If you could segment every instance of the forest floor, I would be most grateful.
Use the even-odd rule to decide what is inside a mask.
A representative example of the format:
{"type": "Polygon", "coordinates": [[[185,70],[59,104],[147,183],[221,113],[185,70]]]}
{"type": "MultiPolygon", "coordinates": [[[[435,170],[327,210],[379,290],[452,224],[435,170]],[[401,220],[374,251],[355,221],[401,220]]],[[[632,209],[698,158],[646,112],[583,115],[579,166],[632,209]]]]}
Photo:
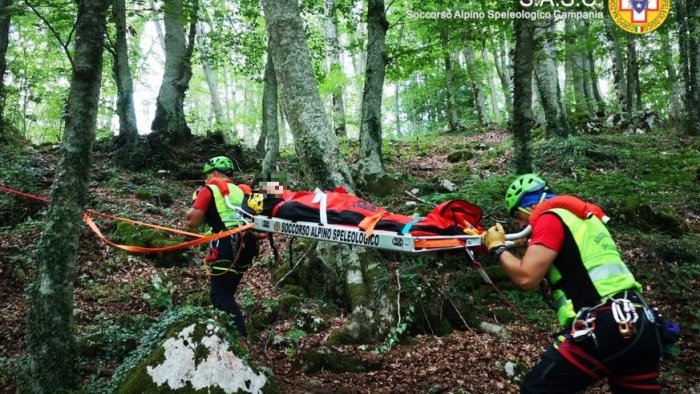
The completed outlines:
{"type": "MultiPolygon", "coordinates": [[[[344,315],[328,317],[331,327],[318,333],[305,333],[290,340],[290,332],[295,326],[294,317],[276,320],[251,340],[251,357],[272,369],[281,393],[518,393],[519,380],[547,346],[554,328],[549,322],[536,321],[546,306],[535,298],[516,295],[512,299],[535,324],[514,318],[499,320],[497,312],[480,318],[508,329],[512,337],[508,342],[467,327],[442,336],[413,332],[391,349],[378,355],[361,346],[347,345],[333,347],[338,352],[352,355],[366,364],[365,373],[340,373],[327,370],[304,373],[301,355],[322,345],[331,333],[348,322],[344,315]],[[283,346],[271,346],[273,337],[288,338],[283,346]]],[[[201,264],[167,265],[154,256],[130,256],[105,245],[86,229],[82,231],[76,278],[75,316],[78,339],[115,327],[101,349],[83,349],[83,371],[86,387],[92,382],[109,378],[120,360],[133,348],[143,329],[170,306],[208,303],[208,283],[201,264]]],[[[387,166],[392,172],[412,174],[405,190],[433,201],[456,197],[459,192],[485,209],[484,226],[503,218],[500,205],[507,176],[508,145],[506,132],[497,130],[475,136],[442,135],[437,138],[391,141],[386,144],[387,166]],[[492,176],[501,178],[495,190],[441,191],[437,183],[444,178],[457,184],[468,178],[472,188],[492,176]],[[475,156],[451,163],[447,155],[461,148],[477,151],[475,156]],[[488,200],[486,194],[497,196],[488,200]]],[[[633,271],[640,270],[652,302],[683,325],[684,333],[677,354],[662,363],[662,382],[667,392],[700,392],[700,296],[700,265],[696,259],[684,265],[674,247],[660,248],[658,239],[646,236],[656,231],[621,228],[620,244],[633,271]]],[[[14,204],[13,209],[28,212],[21,222],[0,228],[0,385],[7,394],[20,388],[13,375],[15,362],[25,355],[26,305],[24,290],[32,271],[31,251],[43,230],[41,208],[0,195],[0,205],[14,204]]],[[[167,174],[128,172],[117,169],[107,153],[96,151],[90,201],[90,208],[184,229],[183,220],[195,182],[169,180],[167,174]]],[[[560,169],[562,160],[546,161],[561,154],[556,147],[535,147],[546,153],[540,166],[552,174],[612,174],[615,167],[627,167],[615,159],[597,136],[574,146],[570,160],[575,160],[582,150],[607,157],[594,159],[592,164],[564,163],[571,168],[560,169]]],[[[261,242],[262,252],[255,265],[247,272],[237,294],[241,304],[251,310],[265,307],[265,300],[274,300],[280,293],[271,277],[272,253],[267,242],[261,242]]],[[[666,199],[682,210],[684,237],[662,236],[679,248],[698,244],[700,209],[697,200],[697,179],[686,195],[666,199]]],[[[41,159],[32,164],[31,177],[14,178],[18,184],[46,197],[59,151],[43,148],[32,155],[41,159]]],[[[670,147],[651,140],[648,145],[673,155],[697,154],[700,144],[697,140],[685,140],[670,147]]],[[[380,203],[400,210],[411,198],[408,193],[383,198],[380,203]]],[[[185,261],[201,262],[205,251],[196,249],[181,256],[185,261]]],[[[343,151],[351,158],[358,147],[347,143],[343,151]]],[[[609,392],[603,383],[587,392],[609,392]]],[[[495,309],[505,309],[496,297],[490,297],[495,309]]],[[[241,175],[241,181],[251,181],[251,172],[241,175]]],[[[277,239],[284,256],[287,242],[277,239]]],[[[697,158],[688,165],[700,171],[697,158]]],[[[5,167],[16,163],[4,156],[5,167]]],[[[299,165],[290,159],[289,172],[299,165]]],[[[199,168],[199,160],[188,165],[199,168]]],[[[110,223],[99,224],[113,230],[110,223]]],[[[653,157],[662,153],[648,152],[653,157]]]]}

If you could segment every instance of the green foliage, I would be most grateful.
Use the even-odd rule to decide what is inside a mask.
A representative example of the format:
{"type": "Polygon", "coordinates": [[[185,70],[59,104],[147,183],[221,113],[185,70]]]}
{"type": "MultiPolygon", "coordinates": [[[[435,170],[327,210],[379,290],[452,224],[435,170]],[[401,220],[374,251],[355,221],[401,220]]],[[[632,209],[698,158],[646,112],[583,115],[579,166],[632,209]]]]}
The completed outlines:
{"type": "Polygon", "coordinates": [[[165,284],[159,274],[152,275],[150,286],[147,287],[146,292],[142,297],[152,308],[159,310],[166,310],[172,308],[173,304],[173,296],[176,288],[172,281],[167,281],[165,284]]]}
{"type": "Polygon", "coordinates": [[[415,310],[414,306],[410,305],[407,309],[402,321],[399,322],[390,329],[383,343],[372,352],[378,354],[383,353],[389,350],[394,346],[399,343],[401,337],[406,331],[409,326],[413,321],[413,317],[415,310]]]}

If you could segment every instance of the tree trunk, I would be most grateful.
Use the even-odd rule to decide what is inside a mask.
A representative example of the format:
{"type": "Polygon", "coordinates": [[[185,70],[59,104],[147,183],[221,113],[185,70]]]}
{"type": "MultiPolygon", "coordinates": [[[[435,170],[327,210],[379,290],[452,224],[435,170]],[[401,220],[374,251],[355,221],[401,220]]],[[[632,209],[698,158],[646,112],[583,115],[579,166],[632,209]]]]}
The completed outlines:
{"type": "Polygon", "coordinates": [[[362,103],[360,136],[361,156],[359,163],[359,182],[364,185],[376,184],[386,174],[383,163],[381,146],[382,142],[382,95],[385,77],[386,67],[385,40],[388,27],[383,0],[369,0],[367,19],[368,19],[367,28],[368,32],[367,41],[367,61],[364,86],[362,103]]]}
{"type": "Polygon", "coordinates": [[[605,116],[605,103],[600,92],[598,81],[599,80],[597,72],[595,68],[595,61],[593,57],[593,51],[589,48],[586,53],[587,59],[587,63],[589,67],[589,75],[591,82],[592,91],[594,100],[596,104],[596,115],[600,117],[605,116]]]}
{"type": "MultiPolygon", "coordinates": [[[[325,0],[325,9],[327,21],[326,37],[328,50],[327,57],[329,65],[329,69],[331,73],[343,73],[340,55],[340,46],[338,36],[338,22],[336,14],[336,0],[325,0]]],[[[345,107],[343,98],[344,88],[344,84],[337,84],[332,90],[333,118],[334,133],[339,137],[347,137],[345,114],[345,107]]]]}
{"type": "Polygon", "coordinates": [[[449,130],[452,132],[457,132],[463,129],[459,122],[459,118],[457,110],[457,105],[454,92],[456,88],[452,68],[452,61],[449,46],[448,32],[447,31],[448,26],[445,23],[441,24],[439,33],[442,46],[442,54],[444,62],[445,80],[445,84],[447,100],[446,106],[447,112],[449,130]]]}
{"type": "Polygon", "coordinates": [[[31,379],[32,385],[28,391],[37,393],[56,392],[70,392],[79,381],[79,373],[74,335],[74,294],[75,266],[82,224],[81,219],[87,198],[91,153],[94,139],[100,91],[105,20],[109,0],[80,1],[75,32],[74,66],[66,111],[66,130],[55,180],[51,192],[51,199],[45,228],[41,235],[35,250],[35,276],[28,288],[27,343],[30,356],[31,379]]]}
{"type": "Polygon", "coordinates": [[[273,60],[274,70],[281,89],[283,107],[298,149],[305,176],[311,184],[327,189],[332,189],[339,185],[343,185],[352,191],[353,185],[348,167],[340,153],[335,135],[330,132],[331,128],[325,115],[311,63],[311,58],[297,4],[294,0],[264,0],[263,4],[268,28],[269,40],[269,50],[273,60]]]}
{"type": "Polygon", "coordinates": [[[547,121],[545,117],[544,110],[538,88],[536,78],[536,71],[534,67],[534,58],[533,60],[533,65],[532,92],[532,107],[533,117],[536,126],[542,125],[546,125],[547,121]]]}
{"type": "Polygon", "coordinates": [[[627,92],[627,83],[625,67],[626,60],[623,53],[621,41],[618,35],[618,30],[609,17],[606,17],[605,22],[605,33],[607,38],[610,51],[612,55],[613,69],[613,81],[616,93],[616,101],[618,106],[618,110],[622,111],[626,110],[628,101],[627,92]]]}
{"type": "Polygon", "coordinates": [[[212,112],[213,112],[215,121],[214,130],[214,134],[223,134],[226,124],[226,119],[221,102],[218,89],[218,82],[209,62],[209,55],[207,45],[205,41],[204,29],[201,22],[196,24],[196,38],[199,48],[202,67],[210,94],[212,112]]]}
{"type": "MultiPolygon", "coordinates": [[[[161,26],[160,18],[156,11],[156,5],[154,0],[149,0],[149,4],[153,14],[152,14],[158,39],[159,42],[163,51],[167,51],[165,40],[166,40],[162,25],[161,26]]],[[[169,0],[165,0],[166,2],[169,0]]]]}
{"type": "MultiPolygon", "coordinates": [[[[352,193],[353,185],[348,167],[339,150],[336,136],[332,132],[327,118],[324,113],[321,99],[312,67],[311,56],[307,44],[297,0],[263,0],[262,4],[267,25],[270,51],[273,60],[274,70],[280,86],[284,112],[290,124],[306,181],[310,184],[327,190],[343,185],[352,193]]],[[[341,284],[350,314],[350,322],[342,332],[349,341],[366,341],[375,339],[390,328],[393,323],[391,292],[379,292],[371,291],[389,279],[384,265],[373,263],[374,252],[360,248],[356,251],[347,246],[321,242],[316,248],[318,257],[323,263],[324,269],[339,272],[338,277],[345,278],[341,284]]]]}
{"type": "Polygon", "coordinates": [[[138,131],[133,96],[133,83],[129,63],[126,24],[126,13],[125,0],[114,0],[112,6],[112,16],[115,24],[116,36],[114,52],[113,73],[117,87],[117,113],[119,117],[119,134],[115,141],[118,146],[122,146],[132,144],[138,139],[138,131]]]}
{"type": "Polygon", "coordinates": [[[401,85],[398,80],[395,84],[395,93],[394,97],[395,105],[395,119],[396,137],[398,138],[402,136],[401,122],[400,113],[401,115],[400,106],[400,97],[401,85]]]}
{"type": "Polygon", "coordinates": [[[493,52],[494,62],[505,100],[506,112],[505,120],[509,121],[512,119],[513,109],[513,102],[510,82],[511,80],[511,73],[506,61],[507,58],[504,47],[499,41],[499,50],[493,52]]]}
{"type": "Polygon", "coordinates": [[[687,133],[696,136],[700,135],[700,2],[695,0],[691,2],[694,6],[689,8],[689,15],[691,16],[688,21],[691,28],[691,39],[689,47],[690,66],[689,85],[688,92],[689,96],[686,107],[688,111],[687,133]]]}
{"type": "MultiPolygon", "coordinates": [[[[262,120],[262,128],[261,135],[266,134],[266,150],[264,145],[262,169],[262,174],[267,176],[271,175],[275,168],[279,154],[279,133],[277,117],[278,107],[277,81],[273,65],[272,57],[268,51],[267,61],[264,78],[264,88],[262,106],[263,119],[262,120]]],[[[262,137],[259,141],[264,141],[262,137]]],[[[257,147],[260,148],[260,142],[257,147]]]]}
{"type": "Polygon", "coordinates": [[[627,88],[628,106],[626,110],[628,112],[633,112],[641,109],[641,101],[639,83],[638,67],[636,50],[636,36],[630,33],[627,36],[627,88]]]}
{"type": "Polygon", "coordinates": [[[4,83],[4,76],[6,69],[6,57],[9,41],[9,31],[11,20],[11,16],[9,12],[13,0],[0,0],[0,141],[8,140],[10,136],[9,127],[5,127],[4,116],[4,112],[6,93],[6,89],[4,83]]]}
{"type": "Polygon", "coordinates": [[[196,26],[197,0],[192,0],[192,6],[186,8],[183,0],[166,0],[164,6],[165,38],[165,70],[157,101],[156,114],[151,126],[154,136],[160,143],[159,145],[166,147],[172,144],[181,144],[187,141],[191,135],[191,131],[186,122],[184,111],[184,99],[192,75],[191,64],[191,58],[194,46],[196,26]],[[184,23],[187,19],[190,23],[188,39],[186,42],[184,23]],[[189,9],[189,15],[183,15],[183,9],[189,9]]]}
{"type": "Polygon", "coordinates": [[[669,112],[669,118],[673,120],[678,120],[682,118],[681,91],[681,86],[679,82],[679,76],[675,68],[671,41],[667,29],[659,29],[658,33],[663,44],[661,49],[663,53],[664,63],[667,74],[669,88],[668,90],[670,107],[669,112]]]}
{"type": "MultiPolygon", "coordinates": [[[[565,137],[571,133],[566,117],[566,113],[562,103],[561,90],[559,85],[558,70],[556,59],[556,55],[554,46],[547,34],[553,30],[551,27],[537,27],[535,30],[535,39],[540,50],[535,53],[534,66],[534,73],[537,84],[539,95],[546,121],[546,128],[548,137],[565,137]]],[[[546,20],[544,23],[548,26],[552,25],[553,21],[546,20]]]]}
{"type": "Polygon", "coordinates": [[[478,72],[476,59],[471,41],[465,41],[464,56],[468,74],[472,89],[475,109],[477,114],[477,118],[480,125],[488,125],[491,123],[489,117],[485,98],[480,83],[482,79],[478,72]]]}
{"type": "Polygon", "coordinates": [[[679,29],[679,41],[681,73],[684,81],[684,93],[683,97],[685,110],[683,124],[686,133],[690,135],[700,135],[700,47],[700,5],[697,0],[680,0],[675,2],[679,29]]]}
{"type": "Polygon", "coordinates": [[[577,21],[570,19],[565,19],[566,45],[566,80],[571,97],[573,99],[575,108],[578,114],[590,114],[588,98],[586,91],[583,57],[580,53],[580,49],[576,44],[578,36],[580,32],[577,28],[577,21]]]}
{"type": "Polygon", "coordinates": [[[534,65],[533,53],[535,48],[534,41],[534,26],[533,21],[524,19],[518,19],[514,20],[515,28],[515,48],[513,54],[513,107],[514,111],[511,126],[514,140],[515,160],[515,169],[518,174],[528,173],[532,171],[531,132],[533,124],[533,117],[531,105],[532,101],[532,77],[534,65]]]}
{"type": "MultiPolygon", "coordinates": [[[[288,126],[284,112],[281,104],[278,98],[279,118],[280,133],[279,137],[280,141],[280,146],[283,147],[287,146],[288,144],[287,132],[288,126]]],[[[278,86],[278,93],[279,91],[279,84],[278,86]]]]}
{"type": "Polygon", "coordinates": [[[494,123],[498,123],[500,120],[499,112],[497,102],[498,102],[497,95],[497,91],[496,86],[494,80],[493,72],[488,62],[488,54],[485,43],[481,50],[481,56],[486,72],[486,78],[488,79],[488,83],[490,103],[492,108],[493,118],[494,123]]]}

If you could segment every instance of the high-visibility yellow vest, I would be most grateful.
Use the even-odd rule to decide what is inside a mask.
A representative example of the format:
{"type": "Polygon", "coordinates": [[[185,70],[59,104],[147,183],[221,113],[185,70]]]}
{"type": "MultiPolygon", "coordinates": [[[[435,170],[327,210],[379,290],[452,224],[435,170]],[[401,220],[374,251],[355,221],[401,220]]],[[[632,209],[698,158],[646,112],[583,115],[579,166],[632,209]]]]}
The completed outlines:
{"type": "MultiPolygon", "coordinates": [[[[616,245],[604,224],[596,217],[582,219],[565,209],[557,208],[548,211],[556,214],[572,234],[582,262],[588,277],[599,297],[600,302],[612,295],[627,290],[635,290],[641,292],[642,286],[637,282],[622,259],[616,245]]],[[[560,325],[567,326],[576,315],[574,304],[579,304],[578,300],[572,299],[571,291],[561,284],[563,279],[562,272],[557,266],[562,267],[562,264],[577,264],[577,261],[560,261],[561,252],[548,271],[548,278],[554,290],[553,294],[555,305],[557,309],[557,318],[560,325]]],[[[581,284],[581,280],[587,281],[587,278],[568,278],[564,282],[581,284]]]]}

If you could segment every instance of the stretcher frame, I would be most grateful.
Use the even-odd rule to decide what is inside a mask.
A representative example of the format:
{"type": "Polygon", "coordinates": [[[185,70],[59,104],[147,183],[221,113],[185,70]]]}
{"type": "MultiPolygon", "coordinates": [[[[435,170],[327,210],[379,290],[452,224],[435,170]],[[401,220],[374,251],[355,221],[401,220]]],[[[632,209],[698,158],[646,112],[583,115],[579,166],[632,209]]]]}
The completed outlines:
{"type": "Polygon", "coordinates": [[[355,226],[348,225],[330,224],[302,221],[296,221],[268,216],[259,215],[251,217],[255,230],[272,233],[346,244],[356,246],[367,247],[397,252],[420,253],[450,250],[457,250],[482,246],[481,237],[477,235],[449,235],[421,236],[405,235],[394,232],[382,230],[373,230],[369,238],[366,231],[355,226]],[[416,247],[416,241],[439,241],[441,240],[459,240],[463,242],[459,245],[435,247],[416,247]]]}

